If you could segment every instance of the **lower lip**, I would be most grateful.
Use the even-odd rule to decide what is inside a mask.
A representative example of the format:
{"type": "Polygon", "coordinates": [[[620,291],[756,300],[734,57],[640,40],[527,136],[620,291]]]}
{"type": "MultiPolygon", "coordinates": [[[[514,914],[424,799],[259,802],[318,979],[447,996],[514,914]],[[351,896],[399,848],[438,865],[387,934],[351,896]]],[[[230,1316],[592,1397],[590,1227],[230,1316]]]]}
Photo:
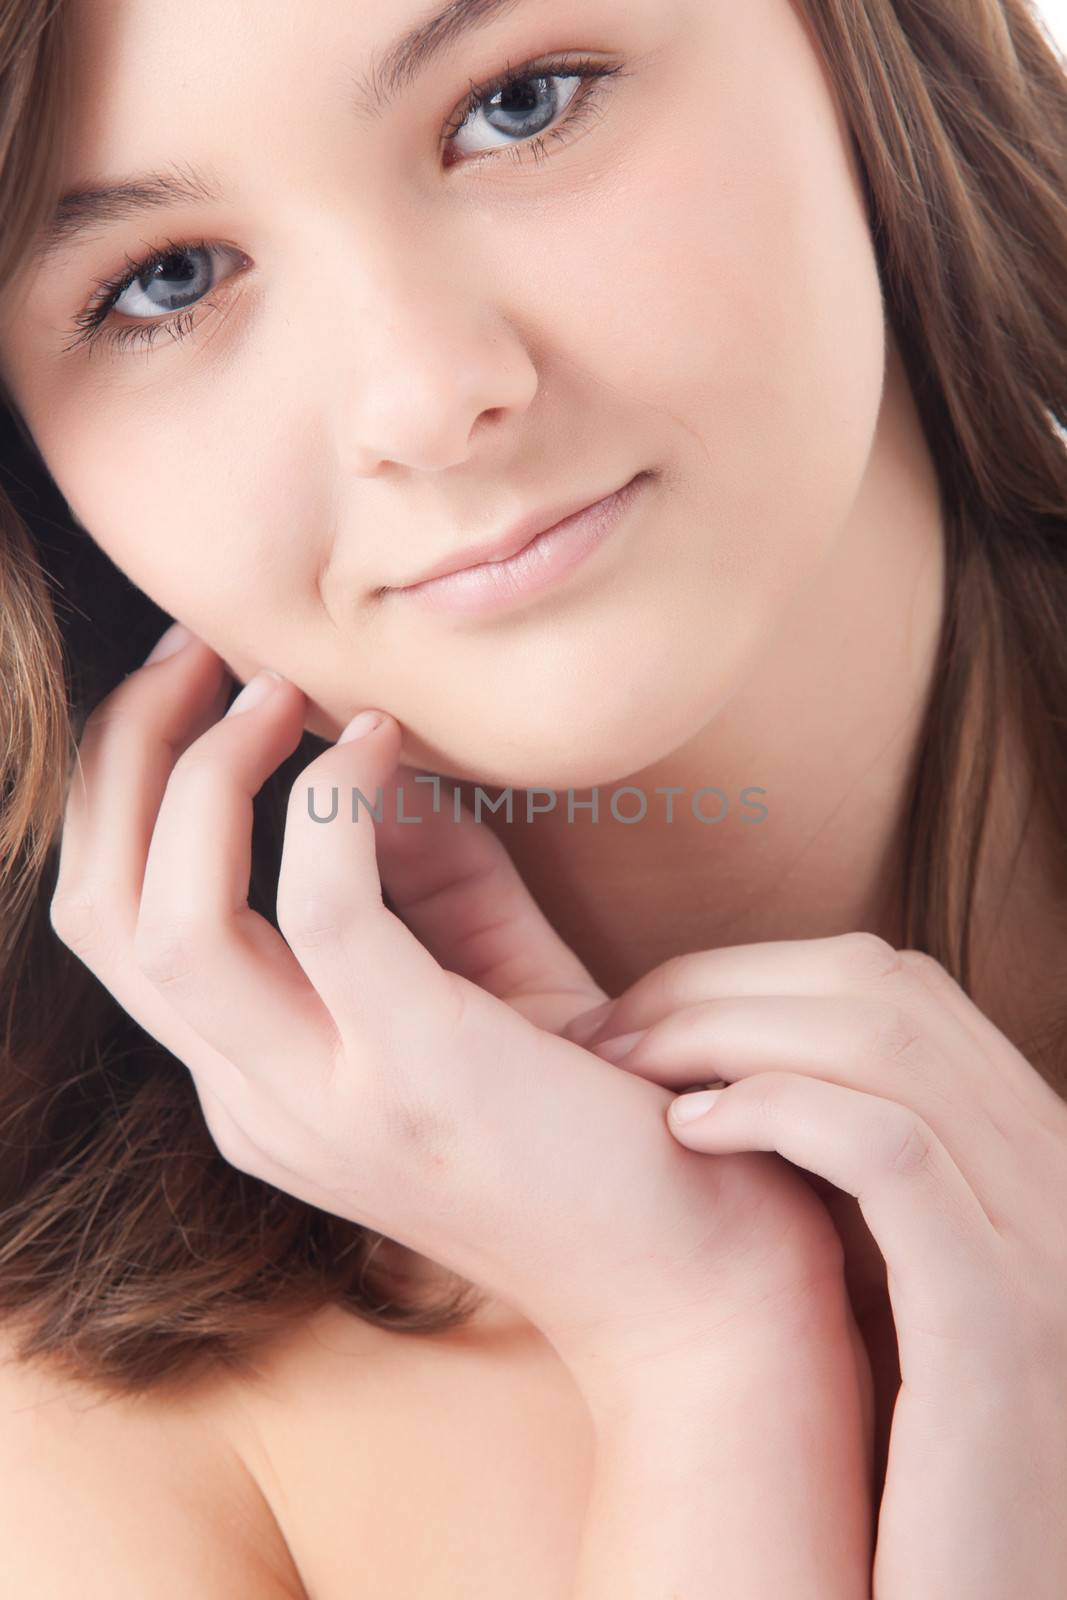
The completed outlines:
{"type": "Polygon", "coordinates": [[[482,614],[515,606],[557,584],[606,540],[634,499],[639,495],[649,476],[643,471],[619,490],[544,531],[521,550],[505,561],[477,565],[396,591],[429,610],[466,614],[482,614]]]}

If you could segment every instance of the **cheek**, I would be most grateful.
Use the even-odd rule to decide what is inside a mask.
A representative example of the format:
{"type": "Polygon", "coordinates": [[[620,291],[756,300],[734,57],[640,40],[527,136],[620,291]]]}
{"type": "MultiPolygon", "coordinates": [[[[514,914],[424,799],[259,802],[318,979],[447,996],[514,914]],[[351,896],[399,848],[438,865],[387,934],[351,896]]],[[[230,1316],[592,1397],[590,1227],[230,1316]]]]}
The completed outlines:
{"type": "Polygon", "coordinates": [[[439,695],[421,725],[448,731],[447,747],[476,755],[472,765],[441,768],[501,783],[585,784],[606,781],[674,749],[725,702],[748,662],[771,638],[776,618],[843,533],[870,459],[880,408],[885,355],[883,301],[858,176],[817,59],[786,10],[762,8],[777,28],[732,51],[729,72],[709,82],[703,57],[671,110],[617,167],[607,202],[575,216],[562,248],[539,259],[536,292],[541,326],[551,330],[546,369],[560,361],[564,385],[580,368],[578,393],[607,434],[641,442],[651,463],[677,466],[672,499],[661,498],[653,557],[636,549],[633,597],[616,590],[611,605],[576,615],[573,625],[511,652],[467,672],[466,691],[444,655],[432,689],[410,685],[411,704],[421,709],[439,695]],[[465,706],[462,727],[448,706],[465,706]]]}
{"type": "Polygon", "coordinates": [[[693,445],[688,464],[701,483],[710,545],[718,551],[722,574],[750,588],[740,598],[756,613],[795,586],[839,534],[867,466],[880,406],[885,354],[884,312],[876,260],[851,149],[818,60],[789,8],[734,7],[728,26],[738,37],[719,41],[729,68],[707,70],[714,50],[702,51],[672,97],[671,115],[651,121],[655,133],[637,146],[589,233],[596,241],[599,283],[586,263],[583,303],[597,305],[591,337],[575,316],[574,341],[614,389],[683,427],[693,445]]]}
{"type": "MultiPolygon", "coordinates": [[[[309,501],[306,446],[280,416],[276,428],[262,409],[250,434],[246,416],[232,418],[192,378],[181,383],[172,378],[159,384],[159,400],[149,392],[120,394],[117,382],[99,412],[106,422],[92,423],[92,406],[50,407],[47,424],[37,435],[51,471],[78,521],[119,569],[168,613],[179,616],[241,671],[266,660],[281,634],[298,633],[321,605],[315,586],[320,541],[327,536],[326,509],[309,501]],[[132,443],[126,452],[115,444],[125,437],[132,443]]],[[[326,484],[321,471],[311,481],[326,484]]]]}

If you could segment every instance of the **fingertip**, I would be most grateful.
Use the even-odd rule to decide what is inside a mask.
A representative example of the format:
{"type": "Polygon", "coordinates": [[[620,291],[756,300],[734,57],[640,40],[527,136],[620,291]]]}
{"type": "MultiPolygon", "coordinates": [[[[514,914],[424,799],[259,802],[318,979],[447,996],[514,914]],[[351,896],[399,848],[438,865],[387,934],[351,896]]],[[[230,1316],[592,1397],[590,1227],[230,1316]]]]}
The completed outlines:
{"type": "Polygon", "coordinates": [[[706,1089],[698,1092],[683,1093],[670,1102],[668,1112],[672,1125],[685,1126],[706,1115],[716,1104],[723,1093],[724,1089],[706,1089]]]}
{"type": "Polygon", "coordinates": [[[563,1037],[572,1042],[586,1047],[606,1021],[615,1001],[609,999],[577,1016],[567,1023],[562,1031],[563,1037]]]}
{"type": "Polygon", "coordinates": [[[190,630],[180,622],[173,622],[163,633],[144,659],[142,665],[146,666],[165,659],[183,649],[194,637],[190,630]]]}
{"type": "Polygon", "coordinates": [[[345,726],[335,742],[339,744],[352,742],[372,734],[392,720],[387,713],[369,707],[356,713],[345,726]]]}

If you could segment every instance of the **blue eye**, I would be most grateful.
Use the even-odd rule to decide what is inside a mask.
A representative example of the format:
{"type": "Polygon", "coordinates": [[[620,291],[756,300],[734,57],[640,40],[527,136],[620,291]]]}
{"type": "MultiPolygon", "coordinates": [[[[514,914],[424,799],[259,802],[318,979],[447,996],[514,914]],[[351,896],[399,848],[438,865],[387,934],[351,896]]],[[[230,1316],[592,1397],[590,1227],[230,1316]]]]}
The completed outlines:
{"type": "Polygon", "coordinates": [[[99,297],[73,319],[78,335],[66,348],[67,352],[102,337],[121,347],[142,343],[150,348],[161,331],[178,340],[186,336],[197,322],[192,311],[219,283],[214,264],[219,255],[228,254],[246,262],[247,257],[233,247],[217,245],[204,241],[181,243],[168,239],[139,261],[127,258],[125,269],[118,277],[98,283],[99,297]],[[114,309],[141,321],[142,326],[120,326],[103,330],[114,309]],[[177,311],[177,315],[149,320],[150,315],[163,311],[177,311]]]}
{"type": "MultiPolygon", "coordinates": [[[[454,146],[483,117],[487,131],[497,139],[483,154],[504,147],[514,148],[516,159],[523,159],[522,146],[532,148],[534,160],[544,153],[544,133],[563,116],[563,125],[551,133],[554,138],[569,136],[580,113],[590,110],[601,80],[623,71],[618,64],[578,61],[552,60],[512,70],[481,86],[473,87],[447,131],[448,142],[454,146]]],[[[459,152],[463,156],[479,153],[468,148],[459,152]]]]}
{"type": "MultiPolygon", "coordinates": [[[[122,274],[97,284],[98,296],[73,319],[77,335],[65,348],[65,353],[101,339],[122,349],[140,345],[150,350],[161,332],[178,341],[192,334],[204,319],[194,311],[219,284],[214,262],[221,253],[247,260],[236,248],[202,240],[186,243],[166,240],[138,261],[127,257],[122,274]],[[132,325],[109,326],[114,311],[134,319],[132,325]]],[[[485,116],[488,133],[500,142],[474,154],[481,159],[494,159],[494,153],[504,148],[512,160],[524,161],[528,150],[535,161],[544,157],[547,139],[567,140],[583,118],[593,111],[602,80],[625,72],[621,64],[580,59],[555,58],[528,63],[472,88],[445,132],[445,145],[453,152],[485,116]]],[[[461,161],[473,153],[468,149],[458,151],[461,161]]]]}
{"type": "Polygon", "coordinates": [[[134,317],[185,308],[210,290],[215,285],[211,252],[201,247],[186,246],[157,259],[135,275],[133,279],[114,299],[113,308],[134,317]],[[154,291],[163,291],[158,299],[152,298],[154,291]],[[188,263],[199,258],[190,271],[188,263]]]}

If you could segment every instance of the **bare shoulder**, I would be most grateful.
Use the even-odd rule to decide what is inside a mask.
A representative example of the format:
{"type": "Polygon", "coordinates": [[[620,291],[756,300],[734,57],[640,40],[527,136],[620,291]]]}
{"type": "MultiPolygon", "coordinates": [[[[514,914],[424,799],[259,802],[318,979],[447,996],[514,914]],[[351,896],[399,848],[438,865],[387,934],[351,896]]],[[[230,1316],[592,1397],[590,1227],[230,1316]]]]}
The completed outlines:
{"type": "Polygon", "coordinates": [[[113,1396],[15,1358],[14,1338],[0,1325],[0,1547],[4,1550],[2,1592],[42,1600],[189,1600],[342,1600],[387,1592],[393,1600],[421,1600],[430,1579],[435,1600],[538,1600],[567,1592],[589,1479],[592,1446],[587,1414],[566,1371],[539,1333],[505,1307],[490,1307],[456,1329],[402,1335],[330,1305],[262,1344],[244,1370],[200,1382],[176,1398],[113,1396]]]}
{"type": "Polygon", "coordinates": [[[318,1600],[354,1600],[356,1577],[368,1593],[410,1600],[432,1591],[435,1600],[541,1600],[568,1592],[592,1467],[592,1437],[588,1415],[566,1369],[537,1330],[498,1304],[451,1330],[404,1333],[377,1327],[335,1305],[310,1317],[266,1353],[254,1378],[234,1386],[230,1414],[234,1440],[281,1526],[307,1591],[318,1600]]]}
{"type": "Polygon", "coordinates": [[[45,1362],[18,1360],[15,1331],[0,1323],[0,1544],[4,1551],[4,1592],[41,1600],[140,1600],[150,1592],[156,1600],[187,1600],[190,1593],[213,1600],[305,1600],[305,1592],[278,1526],[252,1475],[233,1448],[210,1384],[183,1399],[117,1396],[67,1377],[45,1362]]]}

